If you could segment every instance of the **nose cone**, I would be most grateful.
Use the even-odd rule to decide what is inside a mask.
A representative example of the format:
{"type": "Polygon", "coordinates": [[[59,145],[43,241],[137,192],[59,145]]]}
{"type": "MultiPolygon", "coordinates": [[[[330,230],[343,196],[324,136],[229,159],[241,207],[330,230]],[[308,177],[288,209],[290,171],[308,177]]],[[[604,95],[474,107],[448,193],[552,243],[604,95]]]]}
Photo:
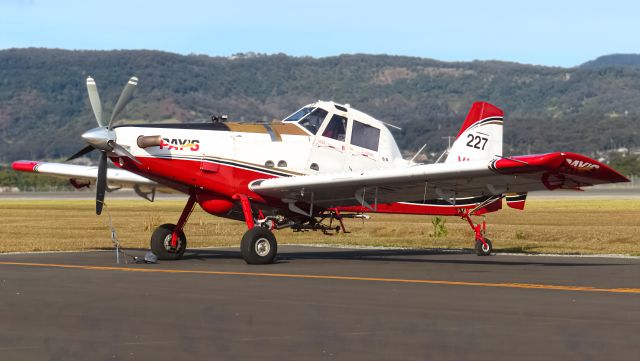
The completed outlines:
{"type": "Polygon", "coordinates": [[[98,127],[93,129],[89,130],[82,134],[82,138],[89,144],[98,149],[108,151],[112,150],[112,147],[108,144],[111,140],[115,142],[115,133],[112,129],[110,132],[107,128],[103,127],[98,127]]]}

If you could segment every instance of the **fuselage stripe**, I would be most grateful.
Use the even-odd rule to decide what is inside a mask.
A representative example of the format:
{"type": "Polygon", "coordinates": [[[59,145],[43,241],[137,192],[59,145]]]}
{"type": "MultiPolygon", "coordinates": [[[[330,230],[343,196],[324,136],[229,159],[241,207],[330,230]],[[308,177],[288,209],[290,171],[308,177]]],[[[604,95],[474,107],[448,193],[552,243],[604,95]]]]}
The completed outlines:
{"type": "Polygon", "coordinates": [[[154,155],[153,158],[168,159],[175,159],[214,163],[231,166],[232,167],[244,169],[280,177],[287,177],[292,176],[297,174],[292,174],[274,170],[273,169],[260,167],[256,165],[250,165],[242,163],[219,159],[215,158],[205,157],[194,157],[179,155],[154,155]]]}

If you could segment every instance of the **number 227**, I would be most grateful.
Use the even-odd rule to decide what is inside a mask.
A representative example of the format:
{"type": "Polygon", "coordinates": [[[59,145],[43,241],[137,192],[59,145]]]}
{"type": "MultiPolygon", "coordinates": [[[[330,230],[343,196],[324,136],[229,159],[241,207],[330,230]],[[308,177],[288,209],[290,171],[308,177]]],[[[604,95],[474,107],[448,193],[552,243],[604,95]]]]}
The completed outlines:
{"type": "Polygon", "coordinates": [[[469,141],[466,144],[466,146],[478,149],[484,150],[487,142],[488,138],[477,136],[479,135],[468,134],[469,141]]]}

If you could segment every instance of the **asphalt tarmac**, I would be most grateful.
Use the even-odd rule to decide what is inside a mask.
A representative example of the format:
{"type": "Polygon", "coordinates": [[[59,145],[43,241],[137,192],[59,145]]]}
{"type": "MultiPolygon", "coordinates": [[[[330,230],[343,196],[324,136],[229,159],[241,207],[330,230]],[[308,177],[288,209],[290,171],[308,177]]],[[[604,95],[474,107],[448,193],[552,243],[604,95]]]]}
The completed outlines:
{"type": "MultiPolygon", "coordinates": [[[[156,264],[116,265],[114,252],[0,254],[0,360],[410,360],[638,360],[640,356],[640,258],[505,256],[478,257],[465,251],[396,250],[361,250],[282,246],[276,265],[247,266],[235,248],[190,251],[183,260],[156,264]]],[[[145,250],[128,251],[141,257],[145,250]]]]}

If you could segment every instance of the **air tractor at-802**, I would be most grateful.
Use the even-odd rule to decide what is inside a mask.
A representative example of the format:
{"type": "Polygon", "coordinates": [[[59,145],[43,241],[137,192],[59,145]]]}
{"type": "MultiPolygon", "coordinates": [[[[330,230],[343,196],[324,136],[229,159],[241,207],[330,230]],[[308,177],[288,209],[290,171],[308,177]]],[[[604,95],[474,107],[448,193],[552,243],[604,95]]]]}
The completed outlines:
{"type": "Polygon", "coordinates": [[[156,190],[169,190],[185,193],[189,197],[177,223],[160,225],[151,236],[151,249],[161,260],[180,259],[187,248],[187,238],[183,229],[196,203],[209,214],[246,222],[248,229],[240,240],[242,257],[249,264],[271,264],[277,253],[277,243],[274,231],[289,228],[295,231],[312,230],[324,233],[345,231],[343,218],[365,217],[364,213],[391,213],[456,216],[467,220],[474,235],[475,249],[478,255],[490,255],[493,243],[485,236],[486,223],[476,224],[471,217],[501,210],[504,201],[512,208],[523,209],[528,191],[574,189],[605,183],[628,182],[627,178],[604,164],[579,154],[564,152],[529,155],[503,155],[503,111],[492,104],[480,101],[473,104],[444,160],[433,164],[422,164],[403,159],[394,138],[384,123],[352,107],[330,101],[320,101],[307,105],[280,121],[265,123],[212,122],[202,123],[113,125],[114,120],[130,100],[139,79],[132,77],[126,85],[107,122],[104,117],[95,81],[89,76],[87,83],[89,98],[98,126],[81,135],[88,145],[69,159],[77,158],[94,150],[101,151],[98,167],[30,161],[17,161],[12,164],[14,170],[47,174],[69,178],[78,187],[96,183],[96,214],[102,213],[107,184],[133,186],[138,194],[152,201],[156,190]],[[108,159],[118,168],[107,169],[108,159]]]}

